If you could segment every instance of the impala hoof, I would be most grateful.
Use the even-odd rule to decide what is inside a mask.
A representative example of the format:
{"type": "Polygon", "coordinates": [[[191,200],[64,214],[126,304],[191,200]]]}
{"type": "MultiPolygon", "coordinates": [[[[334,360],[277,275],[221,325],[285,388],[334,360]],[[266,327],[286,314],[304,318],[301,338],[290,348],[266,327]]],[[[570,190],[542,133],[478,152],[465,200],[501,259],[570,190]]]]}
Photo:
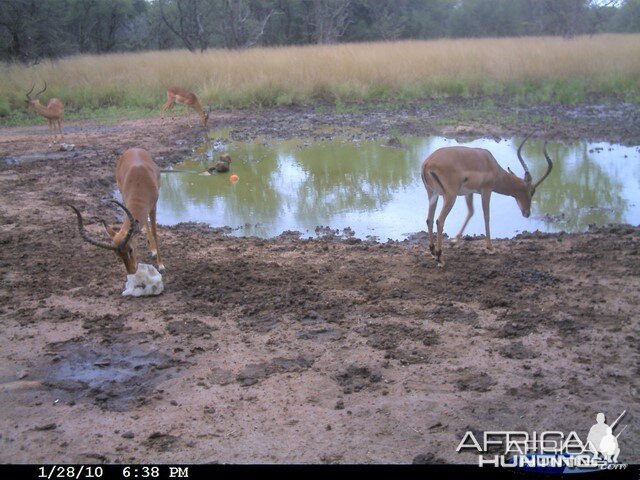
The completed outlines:
{"type": "Polygon", "coordinates": [[[162,274],[163,274],[167,271],[166,270],[165,266],[161,264],[162,265],[159,265],[158,271],[162,274]]]}
{"type": "Polygon", "coordinates": [[[443,267],[445,262],[444,261],[442,258],[442,251],[440,250],[441,251],[436,251],[435,259],[436,259],[438,268],[439,267],[443,267]]]}

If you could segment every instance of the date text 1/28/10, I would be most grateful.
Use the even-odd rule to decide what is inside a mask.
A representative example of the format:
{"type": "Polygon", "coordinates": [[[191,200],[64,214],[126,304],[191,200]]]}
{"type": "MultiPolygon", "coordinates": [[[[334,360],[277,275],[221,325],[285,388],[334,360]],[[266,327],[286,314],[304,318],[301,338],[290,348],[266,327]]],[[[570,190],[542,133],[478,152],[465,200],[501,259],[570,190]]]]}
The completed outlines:
{"type": "Polygon", "coordinates": [[[58,479],[68,479],[83,480],[87,479],[110,480],[115,479],[119,480],[124,479],[153,479],[176,478],[189,478],[189,467],[185,466],[181,467],[163,465],[162,467],[158,466],[129,465],[125,466],[111,465],[47,465],[37,467],[37,479],[57,480],[58,479]]]}

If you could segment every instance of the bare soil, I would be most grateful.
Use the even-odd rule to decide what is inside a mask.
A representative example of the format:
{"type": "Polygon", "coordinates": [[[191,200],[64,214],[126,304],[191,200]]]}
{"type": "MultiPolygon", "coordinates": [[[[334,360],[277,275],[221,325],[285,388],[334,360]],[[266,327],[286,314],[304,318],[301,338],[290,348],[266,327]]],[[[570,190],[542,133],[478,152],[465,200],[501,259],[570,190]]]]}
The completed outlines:
{"type": "MultiPolygon", "coordinates": [[[[212,228],[191,224],[159,229],[160,246],[167,267],[164,294],[151,298],[121,298],[126,272],[116,256],[81,241],[67,201],[77,205],[87,216],[116,220],[117,209],[107,202],[114,195],[114,161],[126,147],[147,147],[163,168],[179,162],[203,141],[203,128],[188,128],[181,118],[162,126],[159,119],[66,125],[66,142],[76,144],[73,151],[61,152],[47,145],[47,125],[0,129],[0,360],[0,463],[74,462],[409,463],[413,461],[474,463],[477,457],[454,452],[466,430],[576,430],[583,439],[599,411],[610,421],[625,409],[628,429],[620,438],[621,461],[640,463],[640,366],[640,227],[618,225],[593,229],[581,234],[524,233],[513,239],[495,240],[495,255],[485,253],[482,239],[468,239],[455,249],[445,244],[446,267],[440,270],[429,256],[423,234],[404,242],[377,243],[329,236],[310,240],[287,232],[274,239],[231,238],[212,228]]],[[[633,104],[519,107],[498,104],[499,115],[493,124],[479,118],[456,119],[457,107],[442,104],[429,108],[382,109],[339,114],[306,107],[216,113],[210,128],[230,128],[234,139],[317,137],[348,131],[352,136],[388,138],[394,134],[470,134],[504,136],[533,131],[536,136],[605,140],[640,145],[638,106],[633,104]]],[[[141,261],[151,263],[142,235],[137,238],[141,261]]],[[[423,230],[425,210],[416,210],[416,230],[423,230]]],[[[93,219],[88,227],[99,236],[99,223],[93,219]]]]}

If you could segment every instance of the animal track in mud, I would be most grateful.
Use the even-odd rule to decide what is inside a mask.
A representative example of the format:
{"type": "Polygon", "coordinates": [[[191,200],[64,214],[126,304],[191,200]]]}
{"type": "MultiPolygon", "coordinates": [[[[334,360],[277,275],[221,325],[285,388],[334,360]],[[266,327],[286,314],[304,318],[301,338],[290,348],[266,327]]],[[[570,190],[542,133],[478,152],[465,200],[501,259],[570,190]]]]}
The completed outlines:
{"type": "Polygon", "coordinates": [[[497,327],[496,337],[501,338],[507,338],[511,339],[526,336],[530,334],[538,332],[538,326],[543,324],[547,319],[543,314],[526,309],[528,310],[510,310],[498,316],[496,320],[506,322],[501,326],[497,327]]]}
{"type": "Polygon", "coordinates": [[[523,345],[522,341],[517,341],[508,344],[499,348],[498,350],[501,355],[506,358],[522,360],[527,359],[536,358],[540,356],[540,353],[529,348],[523,345]]]}
{"type": "Polygon", "coordinates": [[[445,321],[453,321],[471,325],[477,320],[478,316],[476,312],[472,311],[466,311],[454,305],[450,302],[434,307],[427,316],[437,322],[441,324],[445,321]]]}
{"type": "Polygon", "coordinates": [[[342,340],[346,334],[345,330],[340,328],[322,327],[300,331],[297,336],[298,339],[313,341],[317,343],[324,343],[342,340]]]}
{"type": "Polygon", "coordinates": [[[425,363],[429,361],[430,350],[423,348],[433,346],[439,343],[439,336],[437,332],[418,328],[414,328],[404,325],[369,323],[365,326],[355,330],[362,336],[367,338],[367,345],[378,350],[386,350],[386,358],[394,358],[405,364],[421,363],[425,363]]]}
{"type": "Polygon", "coordinates": [[[484,372],[478,373],[473,371],[469,371],[464,373],[456,380],[455,384],[458,390],[465,391],[488,392],[497,382],[490,375],[484,372]]]}
{"type": "Polygon", "coordinates": [[[96,317],[86,317],[82,325],[84,329],[86,329],[88,334],[99,333],[102,335],[111,334],[116,334],[120,332],[124,329],[125,321],[124,315],[115,315],[107,314],[96,317]]]}
{"type": "Polygon", "coordinates": [[[277,316],[273,314],[266,314],[260,315],[261,314],[253,316],[240,318],[238,321],[238,328],[244,332],[249,332],[266,333],[277,327],[279,323],[279,320],[277,316]]]}
{"type": "Polygon", "coordinates": [[[198,320],[176,320],[168,323],[166,327],[167,331],[172,335],[183,335],[200,337],[205,338],[210,338],[212,331],[217,329],[217,327],[213,327],[205,323],[198,320]]]}
{"type": "Polygon", "coordinates": [[[343,389],[343,393],[348,394],[360,391],[371,386],[373,384],[379,383],[382,379],[382,375],[380,371],[363,365],[351,365],[335,376],[337,382],[343,389]]]}
{"type": "Polygon", "coordinates": [[[173,450],[178,447],[180,442],[180,438],[172,435],[167,434],[163,434],[159,432],[153,432],[143,443],[144,445],[157,451],[164,452],[173,450]]]}
{"type": "MultiPolygon", "coordinates": [[[[249,386],[254,385],[274,374],[280,373],[299,372],[305,371],[313,365],[315,358],[307,354],[301,354],[294,358],[289,358],[277,357],[266,363],[252,364],[247,365],[236,377],[241,386],[249,386]]],[[[220,370],[216,370],[219,376],[221,374],[220,370]]],[[[224,379],[224,373],[222,372],[224,379]]]]}

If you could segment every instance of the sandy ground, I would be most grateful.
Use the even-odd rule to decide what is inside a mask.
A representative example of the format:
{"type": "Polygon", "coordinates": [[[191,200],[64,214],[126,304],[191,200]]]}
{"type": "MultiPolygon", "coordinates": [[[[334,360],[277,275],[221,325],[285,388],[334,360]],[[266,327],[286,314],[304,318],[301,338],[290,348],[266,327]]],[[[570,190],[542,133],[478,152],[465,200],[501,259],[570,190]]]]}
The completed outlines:
{"type": "MultiPolygon", "coordinates": [[[[203,140],[203,128],[188,129],[180,117],[163,127],[158,119],[66,125],[66,141],[77,146],[73,152],[59,152],[47,146],[47,125],[0,129],[0,406],[0,463],[74,462],[409,463],[415,461],[473,463],[476,456],[455,454],[456,447],[467,430],[576,430],[583,438],[601,410],[610,421],[625,409],[628,429],[620,438],[621,461],[640,463],[640,361],[639,338],[640,228],[628,226],[597,228],[582,234],[523,234],[511,240],[495,240],[496,255],[485,254],[482,240],[467,240],[455,249],[445,244],[446,267],[439,270],[428,254],[423,234],[404,242],[377,243],[329,237],[307,240],[290,233],[268,240],[228,237],[215,230],[191,223],[158,230],[166,267],[165,293],[156,298],[122,298],[125,269],[114,255],[81,241],[68,201],[82,209],[95,235],[100,233],[95,217],[115,220],[118,211],[108,202],[115,186],[113,167],[118,154],[132,145],[149,149],[163,168],[182,160],[203,140]]],[[[533,131],[537,137],[582,138],[640,145],[640,127],[637,104],[571,106],[500,107],[513,122],[446,121],[456,115],[444,106],[338,114],[301,107],[257,111],[221,112],[213,116],[211,128],[231,128],[233,138],[325,136],[327,124],[363,137],[388,138],[392,132],[503,135],[533,131]]],[[[143,238],[139,236],[140,261],[151,263],[143,238]]],[[[416,211],[416,231],[424,228],[424,210],[416,211]]]]}

